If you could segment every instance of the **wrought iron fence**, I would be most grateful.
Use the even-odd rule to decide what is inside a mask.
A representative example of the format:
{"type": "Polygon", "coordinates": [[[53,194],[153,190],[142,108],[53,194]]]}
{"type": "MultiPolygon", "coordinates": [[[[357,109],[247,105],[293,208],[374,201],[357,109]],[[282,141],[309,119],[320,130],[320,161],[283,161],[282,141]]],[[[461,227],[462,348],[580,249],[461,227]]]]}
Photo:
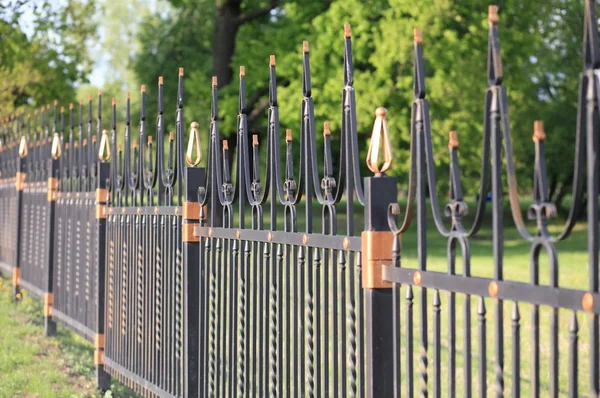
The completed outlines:
{"type": "Polygon", "coordinates": [[[309,43],[302,45],[303,85],[299,142],[294,142],[291,130],[280,131],[275,56],[269,58],[268,129],[265,142],[248,134],[245,69],[240,67],[237,148],[234,154],[220,137],[218,113],[218,82],[213,78],[207,166],[199,167],[202,158],[198,123],[192,123],[185,150],[183,69],[178,73],[175,131],[167,135],[163,77],[158,82],[157,130],[153,136],[147,130],[146,89],[142,85],[139,132],[134,134],[128,93],[123,145],[117,129],[117,104],[113,99],[111,131],[102,130],[102,94],[98,94],[95,136],[92,99],[88,103],[86,126],[81,102],[77,127],[73,107],[69,107],[68,137],[65,131],[65,114],[54,106],[53,136],[50,140],[50,107],[26,122],[21,114],[3,124],[0,159],[0,270],[13,273],[16,296],[21,285],[44,299],[47,334],[53,333],[56,319],[94,342],[99,387],[108,388],[108,373],[145,395],[200,397],[359,397],[489,395],[575,396],[599,394],[599,333],[600,295],[598,291],[598,82],[595,74],[600,65],[595,2],[586,0],[583,69],[580,80],[572,202],[564,228],[556,237],[550,234],[549,221],[558,214],[549,199],[544,156],[545,133],[541,121],[535,124],[533,138],[535,149],[534,198],[526,216],[535,222],[536,233],[529,233],[519,206],[507,100],[500,56],[497,7],[489,7],[488,88],[485,92],[480,190],[471,226],[466,225],[467,206],[461,189],[457,132],[449,132],[450,198],[443,208],[451,226],[445,227],[437,196],[433,149],[426,92],[422,33],[414,30],[415,73],[411,123],[410,166],[406,209],[400,211],[397,179],[385,175],[393,160],[385,109],[378,107],[366,164],[375,176],[361,179],[350,26],[345,26],[339,162],[336,171],[329,122],[317,129],[312,95],[309,43]],[[560,287],[557,242],[567,238],[585,209],[588,221],[588,288],[560,287]],[[522,239],[530,244],[530,281],[504,278],[503,177],[507,182],[512,217],[522,239]],[[479,231],[486,213],[488,190],[491,194],[493,276],[483,277],[471,274],[471,240],[479,231]],[[442,271],[428,269],[428,212],[441,239],[447,242],[447,268],[442,271]],[[400,237],[408,232],[415,212],[417,269],[402,264],[400,237]],[[549,273],[549,284],[542,283],[541,272],[549,273]],[[317,147],[317,134],[323,134],[323,148],[317,147]],[[546,254],[548,267],[539,261],[546,254]],[[297,145],[300,160],[293,159],[297,145]]]}

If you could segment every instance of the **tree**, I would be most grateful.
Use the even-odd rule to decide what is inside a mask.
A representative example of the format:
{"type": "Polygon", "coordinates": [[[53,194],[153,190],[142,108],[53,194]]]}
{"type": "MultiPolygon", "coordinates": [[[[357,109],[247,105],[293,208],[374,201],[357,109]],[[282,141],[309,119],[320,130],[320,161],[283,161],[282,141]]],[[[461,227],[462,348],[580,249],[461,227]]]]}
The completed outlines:
{"type": "MultiPolygon", "coordinates": [[[[475,4],[456,0],[387,0],[279,1],[243,1],[171,0],[173,11],[148,17],[140,34],[141,50],[136,59],[136,70],[141,80],[149,84],[164,72],[166,81],[173,81],[178,66],[186,67],[186,116],[202,122],[208,120],[210,75],[219,75],[219,114],[223,136],[234,136],[237,110],[237,80],[234,76],[238,65],[246,65],[249,102],[251,106],[250,132],[264,134],[269,54],[276,54],[281,125],[299,135],[299,109],[301,98],[301,42],[309,39],[317,126],[329,119],[334,137],[339,137],[343,50],[342,27],[345,22],[352,24],[359,135],[363,144],[361,156],[365,155],[376,106],[386,106],[395,150],[394,175],[407,176],[410,103],[412,99],[412,29],[417,26],[423,29],[427,87],[431,110],[435,157],[440,192],[447,190],[447,134],[450,129],[459,131],[461,165],[465,190],[471,193],[477,192],[481,158],[483,94],[486,87],[487,29],[487,2],[479,1],[475,4]]],[[[569,185],[568,165],[572,160],[572,140],[575,123],[576,84],[580,62],[583,7],[578,0],[542,0],[538,2],[505,0],[500,9],[501,45],[519,180],[522,191],[530,191],[533,163],[532,126],[534,119],[546,119],[549,178],[558,192],[569,185]]],[[[175,104],[173,83],[166,94],[166,109],[175,104]]]]}
{"type": "Polygon", "coordinates": [[[94,5],[93,1],[72,0],[60,5],[50,1],[37,1],[11,0],[0,5],[0,36],[3,44],[0,50],[0,58],[3,62],[0,66],[0,106],[4,116],[26,107],[37,107],[50,102],[58,98],[65,103],[74,100],[74,88],[77,83],[85,79],[90,69],[90,63],[86,49],[87,41],[95,35],[95,25],[89,22],[87,16],[92,12],[94,5]]]}

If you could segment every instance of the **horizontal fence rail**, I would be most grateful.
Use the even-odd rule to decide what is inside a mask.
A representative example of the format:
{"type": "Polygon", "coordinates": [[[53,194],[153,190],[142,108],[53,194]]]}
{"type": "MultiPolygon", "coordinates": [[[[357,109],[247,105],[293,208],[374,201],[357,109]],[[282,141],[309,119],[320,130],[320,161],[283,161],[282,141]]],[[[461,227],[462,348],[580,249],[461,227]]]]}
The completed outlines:
{"type": "Polygon", "coordinates": [[[414,30],[414,77],[406,208],[399,208],[397,178],[386,175],[393,159],[386,109],[378,107],[366,161],[374,176],[361,178],[351,28],[345,25],[339,149],[335,154],[330,124],[316,125],[308,41],[302,44],[302,93],[298,95],[301,118],[299,135],[280,128],[275,55],[268,60],[268,126],[262,140],[249,132],[245,68],[240,67],[235,149],[222,139],[219,124],[217,79],[212,78],[207,158],[203,165],[199,123],[192,123],[188,135],[184,130],[184,72],[179,69],[174,121],[165,113],[163,77],[158,79],[156,131],[149,133],[146,87],[141,86],[139,123],[133,122],[127,93],[123,137],[117,129],[117,103],[113,98],[110,130],[103,130],[102,95],[80,104],[77,123],[74,108],[45,107],[32,118],[12,117],[0,126],[0,272],[12,275],[16,300],[26,291],[43,301],[47,335],[54,335],[56,320],[93,342],[98,386],[108,390],[111,375],[144,396],[181,397],[309,397],[492,396],[600,396],[600,349],[599,234],[598,105],[600,56],[594,0],[585,0],[583,69],[580,78],[572,200],[566,222],[558,235],[551,235],[550,221],[558,215],[549,198],[544,148],[546,136],[542,121],[535,122],[533,201],[525,214],[534,226],[529,228],[520,209],[507,96],[501,60],[498,8],[489,6],[488,87],[485,92],[479,196],[469,226],[466,221],[468,207],[462,194],[458,133],[449,133],[450,196],[440,207],[425,81],[424,40],[420,30],[414,30]],[[559,279],[558,243],[568,238],[579,220],[587,220],[588,265],[582,271],[589,286],[564,286],[559,279]],[[505,192],[520,238],[529,245],[529,279],[514,280],[505,276],[503,203],[505,192]],[[491,272],[475,276],[471,244],[491,212],[491,272]],[[446,246],[447,267],[432,269],[429,252],[432,226],[446,246]],[[416,267],[401,256],[411,224],[415,224],[416,267]],[[167,123],[174,122],[175,131],[166,133],[167,123]]]}

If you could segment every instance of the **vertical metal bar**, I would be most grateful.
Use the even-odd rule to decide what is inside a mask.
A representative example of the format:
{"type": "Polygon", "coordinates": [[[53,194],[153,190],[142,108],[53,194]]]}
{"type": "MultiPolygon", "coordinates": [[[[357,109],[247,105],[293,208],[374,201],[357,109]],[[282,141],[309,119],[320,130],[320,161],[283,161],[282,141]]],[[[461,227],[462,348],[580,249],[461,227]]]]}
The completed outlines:
{"type": "MultiPolygon", "coordinates": [[[[96,291],[96,333],[100,336],[103,343],[101,348],[96,349],[101,350],[103,357],[105,354],[105,346],[106,342],[105,335],[105,317],[106,277],[106,232],[107,228],[106,221],[106,213],[100,213],[97,221],[95,234],[98,240],[97,251],[95,255],[97,271],[95,285],[97,286],[96,291]]],[[[107,189],[107,183],[110,171],[110,163],[103,162],[98,164],[98,193],[107,189]]],[[[99,388],[103,391],[110,389],[110,376],[106,372],[103,364],[96,364],[96,382],[99,388]]],[[[96,206],[100,206],[104,208],[106,202],[103,202],[104,198],[97,194],[97,198],[96,206]]]]}
{"type": "MultiPolygon", "coordinates": [[[[397,194],[397,179],[393,177],[378,176],[365,178],[364,182],[365,192],[365,231],[362,236],[363,242],[363,266],[368,268],[362,272],[373,273],[373,279],[377,278],[376,287],[364,287],[366,314],[365,312],[366,342],[367,397],[393,397],[394,346],[393,341],[393,293],[390,283],[384,283],[381,274],[377,275],[377,268],[381,266],[381,261],[387,258],[391,260],[392,248],[380,244],[372,247],[366,242],[368,234],[381,233],[392,235],[388,223],[387,209],[389,204],[396,202],[397,194]]],[[[363,287],[367,279],[363,276],[363,287]]],[[[369,242],[376,238],[368,238],[369,242]]]]}
{"type": "MultiPolygon", "coordinates": [[[[394,368],[393,373],[393,388],[394,398],[400,398],[402,393],[401,390],[403,381],[402,378],[402,365],[401,361],[402,357],[401,329],[401,285],[395,282],[392,289],[393,301],[393,350],[394,360],[393,364],[394,368]]],[[[392,262],[393,266],[399,268],[401,264],[400,241],[399,234],[395,234],[392,250],[392,262]]]]}
{"type": "Polygon", "coordinates": [[[439,398],[441,397],[441,315],[441,302],[439,292],[439,290],[435,289],[432,303],[433,309],[433,369],[434,373],[433,388],[433,393],[434,397],[439,398]]]}
{"type": "Polygon", "coordinates": [[[487,337],[486,330],[486,312],[485,301],[483,297],[479,297],[478,308],[477,306],[478,322],[478,335],[479,357],[478,371],[479,385],[479,394],[480,398],[483,398],[487,397],[487,345],[486,341],[487,337]]]}
{"type": "Polygon", "coordinates": [[[413,289],[411,285],[408,285],[406,292],[406,363],[406,397],[411,398],[414,396],[414,364],[413,331],[413,289]]]}
{"type": "Polygon", "coordinates": [[[578,336],[579,328],[577,318],[577,312],[573,310],[569,325],[569,355],[568,359],[569,363],[568,370],[568,386],[569,390],[568,394],[569,398],[576,398],[578,395],[578,368],[579,364],[578,349],[578,336]]]}
{"type": "Polygon", "coordinates": [[[512,325],[512,398],[520,398],[520,383],[521,379],[520,374],[520,364],[521,360],[520,355],[520,316],[518,302],[514,301],[511,315],[512,325]]]}
{"type": "MultiPolygon", "coordinates": [[[[183,320],[183,352],[184,364],[183,369],[184,381],[183,396],[193,398],[199,396],[200,353],[199,349],[200,337],[200,296],[198,287],[201,282],[200,255],[200,243],[193,241],[184,241],[183,246],[183,311],[184,315],[183,320]]],[[[184,168],[185,199],[183,203],[196,204],[198,188],[203,184],[205,178],[204,169],[188,167],[184,168]]],[[[200,221],[191,217],[183,219],[183,228],[187,224],[195,224],[200,221]]]]}

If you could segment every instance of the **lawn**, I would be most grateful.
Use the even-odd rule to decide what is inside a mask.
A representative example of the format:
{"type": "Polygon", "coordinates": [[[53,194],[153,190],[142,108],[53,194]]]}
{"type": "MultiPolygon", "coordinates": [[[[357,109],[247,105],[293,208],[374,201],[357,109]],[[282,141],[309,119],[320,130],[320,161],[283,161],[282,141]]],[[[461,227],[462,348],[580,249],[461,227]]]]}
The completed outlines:
{"type": "Polygon", "coordinates": [[[57,335],[52,338],[45,337],[41,314],[42,310],[41,303],[33,299],[25,292],[23,300],[18,304],[12,303],[10,280],[0,277],[0,397],[123,397],[134,396],[127,388],[114,381],[110,391],[105,394],[96,389],[94,378],[93,346],[81,337],[59,326],[57,335]]]}

